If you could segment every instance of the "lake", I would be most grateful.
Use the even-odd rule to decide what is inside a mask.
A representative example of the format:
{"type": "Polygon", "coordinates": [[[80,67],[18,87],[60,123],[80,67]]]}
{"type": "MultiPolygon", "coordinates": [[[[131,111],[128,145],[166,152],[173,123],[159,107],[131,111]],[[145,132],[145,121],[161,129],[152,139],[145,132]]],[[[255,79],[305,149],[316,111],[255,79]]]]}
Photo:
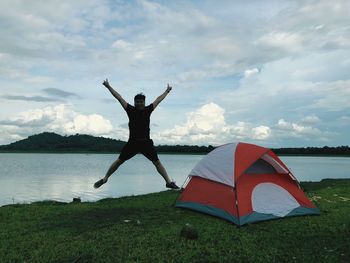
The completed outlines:
{"type": "MultiPolygon", "coordinates": [[[[153,164],[142,155],[138,155],[123,164],[109,179],[108,183],[97,189],[93,189],[94,182],[103,177],[112,162],[117,158],[119,154],[51,154],[29,153],[0,153],[0,205],[19,203],[29,203],[34,201],[49,200],[68,202],[72,201],[73,197],[80,197],[82,201],[93,201],[109,197],[117,197],[129,195],[137,195],[166,190],[164,180],[157,172],[153,164]]],[[[281,158],[299,181],[319,181],[325,178],[350,178],[350,157],[316,157],[294,156],[282,156],[281,158]]],[[[191,155],[159,154],[160,159],[167,170],[170,177],[174,179],[180,187],[183,184],[190,171],[204,155],[191,155]]]]}

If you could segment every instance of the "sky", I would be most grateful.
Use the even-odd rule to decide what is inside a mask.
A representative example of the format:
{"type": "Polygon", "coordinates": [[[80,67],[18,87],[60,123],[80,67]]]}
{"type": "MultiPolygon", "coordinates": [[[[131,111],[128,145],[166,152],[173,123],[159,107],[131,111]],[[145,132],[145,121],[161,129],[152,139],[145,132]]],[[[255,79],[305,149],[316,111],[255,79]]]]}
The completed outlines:
{"type": "Polygon", "coordinates": [[[148,0],[126,1],[84,0],[66,1],[2,0],[0,11],[0,144],[7,144],[44,131],[55,132],[62,135],[85,134],[128,140],[128,118],[123,108],[102,84],[107,77],[111,85],[128,102],[132,105],[134,96],[142,91],[146,96],[146,104],[150,104],[164,92],[168,83],[174,88],[151,115],[151,136],[155,144],[177,144],[218,145],[239,141],[256,144],[267,147],[284,147],[337,146],[350,144],[350,6],[349,0],[287,1],[281,0],[253,1],[152,1],[148,0]]]}

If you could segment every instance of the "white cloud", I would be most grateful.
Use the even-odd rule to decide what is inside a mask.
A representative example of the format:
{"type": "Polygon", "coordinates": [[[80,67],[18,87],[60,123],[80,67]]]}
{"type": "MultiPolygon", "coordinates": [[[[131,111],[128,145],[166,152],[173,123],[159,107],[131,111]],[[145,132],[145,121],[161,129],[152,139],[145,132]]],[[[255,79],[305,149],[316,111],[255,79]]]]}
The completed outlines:
{"type": "Polygon", "coordinates": [[[271,130],[269,127],[262,125],[255,127],[250,123],[240,121],[233,125],[227,124],[225,120],[225,110],[213,102],[204,105],[198,109],[187,114],[187,121],[183,124],[177,125],[172,129],[165,130],[156,134],[156,141],[160,143],[186,143],[208,145],[210,144],[217,145],[233,141],[242,140],[249,140],[253,141],[258,140],[264,140],[269,138],[271,134],[271,130]]]}
{"type": "Polygon", "coordinates": [[[189,113],[188,115],[188,119],[187,126],[192,127],[196,127],[200,130],[205,131],[210,131],[222,126],[225,125],[225,122],[223,114],[224,114],[224,109],[214,103],[210,103],[201,107],[201,108],[194,112],[189,113]]]}
{"type": "Polygon", "coordinates": [[[160,142],[178,143],[182,142],[189,141],[193,143],[215,143],[217,139],[217,134],[221,133],[225,127],[224,113],[224,109],[214,103],[208,103],[197,110],[188,114],[186,123],[179,125],[175,125],[174,129],[169,129],[164,131],[157,134],[156,137],[160,142]]]}
{"type": "Polygon", "coordinates": [[[126,41],[122,39],[119,39],[114,42],[111,46],[113,49],[112,54],[114,50],[116,51],[115,56],[117,56],[119,62],[122,61],[125,63],[127,61],[138,61],[146,59],[148,57],[154,56],[155,51],[152,45],[141,45],[137,43],[136,44],[126,41]]]}
{"type": "Polygon", "coordinates": [[[212,39],[208,39],[204,44],[204,51],[208,54],[212,56],[219,57],[226,59],[228,57],[233,57],[238,56],[241,50],[241,44],[240,42],[235,40],[232,36],[220,36],[212,39]]]}
{"type": "Polygon", "coordinates": [[[288,32],[271,32],[264,35],[258,40],[258,44],[261,44],[269,48],[276,48],[281,50],[285,52],[298,52],[302,51],[303,41],[301,37],[296,33],[288,32]]]}
{"type": "Polygon", "coordinates": [[[73,110],[71,105],[60,104],[55,106],[42,108],[43,109],[34,109],[19,113],[12,117],[6,120],[2,120],[0,123],[0,128],[6,135],[2,137],[2,141],[10,141],[15,138],[17,139],[37,133],[45,131],[49,131],[56,132],[60,134],[76,134],[74,133],[89,134],[99,136],[106,136],[113,137],[115,136],[114,132],[120,135],[124,134],[122,138],[125,137],[125,130],[120,128],[114,129],[110,121],[98,114],[90,114],[86,115],[77,113],[73,110]]]}
{"type": "Polygon", "coordinates": [[[240,69],[233,64],[231,63],[216,62],[211,64],[204,67],[199,68],[180,73],[177,77],[174,82],[176,84],[187,85],[188,82],[198,81],[202,81],[206,79],[218,77],[223,77],[236,74],[240,72],[240,69]]]}
{"type": "Polygon", "coordinates": [[[100,115],[96,114],[87,115],[83,115],[79,114],[79,115],[75,116],[73,120],[69,122],[67,122],[64,126],[65,131],[69,133],[69,134],[80,133],[97,134],[95,135],[108,134],[112,131],[113,128],[112,125],[110,121],[105,119],[100,115]]]}
{"type": "Polygon", "coordinates": [[[259,71],[257,68],[251,68],[253,69],[249,69],[245,70],[244,75],[245,78],[251,77],[252,76],[260,72],[259,71]]]}
{"type": "Polygon", "coordinates": [[[277,127],[281,128],[279,129],[289,130],[293,128],[292,124],[287,122],[283,119],[280,119],[277,124],[277,127]]]}
{"type": "Polygon", "coordinates": [[[320,119],[315,115],[309,115],[307,116],[303,118],[302,118],[300,122],[303,124],[307,124],[311,125],[316,124],[320,122],[320,119]]]}
{"type": "Polygon", "coordinates": [[[225,118],[225,110],[217,104],[211,102],[202,106],[196,110],[187,114],[187,120],[182,124],[175,125],[174,128],[158,132],[154,137],[157,144],[162,144],[166,143],[175,144],[179,143],[209,145],[218,145],[234,141],[245,141],[253,143],[275,144],[288,140],[299,139],[305,141],[313,140],[316,141],[326,141],[333,137],[336,133],[328,131],[323,131],[314,126],[320,123],[320,119],[315,115],[310,115],[303,117],[300,121],[294,122],[289,122],[282,118],[278,120],[276,124],[271,127],[265,124],[254,124],[250,122],[243,121],[239,121],[229,124],[225,118]]]}
{"type": "Polygon", "coordinates": [[[264,140],[264,139],[268,139],[271,135],[271,128],[266,126],[260,126],[252,129],[253,139],[264,140]]]}
{"type": "Polygon", "coordinates": [[[279,119],[277,125],[275,126],[281,130],[279,131],[284,131],[284,137],[301,137],[310,138],[314,136],[319,137],[322,135],[322,132],[318,129],[314,127],[310,126],[302,125],[300,123],[296,123],[288,122],[283,119],[279,119]]]}
{"type": "Polygon", "coordinates": [[[119,49],[123,49],[127,50],[131,48],[132,44],[124,40],[120,39],[116,40],[114,43],[113,41],[112,47],[115,48],[119,49]]]}
{"type": "Polygon", "coordinates": [[[290,122],[283,119],[279,119],[277,123],[273,128],[273,134],[272,136],[274,145],[282,145],[288,142],[294,142],[290,145],[294,147],[298,145],[302,146],[305,145],[305,142],[314,144],[318,144],[330,143],[335,138],[339,136],[339,133],[335,131],[331,131],[328,129],[321,129],[314,126],[319,123],[319,119],[315,116],[309,116],[304,118],[299,121],[295,122],[290,122]]]}
{"type": "Polygon", "coordinates": [[[350,81],[348,72],[350,72],[350,60],[346,57],[349,52],[342,50],[325,53],[315,53],[295,58],[286,58],[267,63],[262,66],[259,74],[255,74],[254,77],[242,78],[237,86],[228,91],[221,92],[218,90],[213,99],[230,112],[229,118],[252,119],[255,121],[263,120],[268,124],[273,125],[273,120],[282,118],[288,115],[295,119],[295,114],[302,116],[314,115],[315,112],[322,113],[329,111],[345,111],[349,109],[350,105],[347,100],[350,96],[350,81]],[[332,70],[329,69],[329,65],[333,65],[332,70]]]}
{"type": "Polygon", "coordinates": [[[311,19],[319,20],[318,19],[332,20],[335,18],[340,20],[343,17],[347,15],[350,10],[350,8],[349,4],[347,0],[339,0],[331,2],[330,2],[326,0],[323,0],[319,1],[313,1],[309,3],[304,4],[299,7],[298,13],[304,16],[308,16],[311,19]]]}

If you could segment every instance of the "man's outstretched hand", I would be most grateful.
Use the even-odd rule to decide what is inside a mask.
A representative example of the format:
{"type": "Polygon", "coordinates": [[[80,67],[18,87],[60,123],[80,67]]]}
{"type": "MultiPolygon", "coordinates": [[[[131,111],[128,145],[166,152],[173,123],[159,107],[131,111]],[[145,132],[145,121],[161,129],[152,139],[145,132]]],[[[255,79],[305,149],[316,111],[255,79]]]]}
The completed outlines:
{"type": "Polygon", "coordinates": [[[106,77],[106,81],[105,79],[102,84],[107,88],[111,86],[110,85],[107,78],[106,77]]]}
{"type": "Polygon", "coordinates": [[[169,93],[172,89],[172,88],[168,83],[167,86],[166,92],[169,93]]]}
{"type": "Polygon", "coordinates": [[[118,92],[111,87],[109,83],[107,77],[106,80],[104,80],[102,84],[106,87],[109,91],[121,104],[124,109],[126,109],[128,104],[127,103],[118,92]]]}

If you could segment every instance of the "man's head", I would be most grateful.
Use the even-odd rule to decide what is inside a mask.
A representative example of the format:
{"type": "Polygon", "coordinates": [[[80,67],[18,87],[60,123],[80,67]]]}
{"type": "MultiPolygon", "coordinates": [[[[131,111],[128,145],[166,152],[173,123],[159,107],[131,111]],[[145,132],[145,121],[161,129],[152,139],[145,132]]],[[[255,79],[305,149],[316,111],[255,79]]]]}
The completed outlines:
{"type": "Polygon", "coordinates": [[[144,109],[145,105],[145,95],[141,93],[137,94],[134,98],[134,105],[136,109],[144,109]]]}

